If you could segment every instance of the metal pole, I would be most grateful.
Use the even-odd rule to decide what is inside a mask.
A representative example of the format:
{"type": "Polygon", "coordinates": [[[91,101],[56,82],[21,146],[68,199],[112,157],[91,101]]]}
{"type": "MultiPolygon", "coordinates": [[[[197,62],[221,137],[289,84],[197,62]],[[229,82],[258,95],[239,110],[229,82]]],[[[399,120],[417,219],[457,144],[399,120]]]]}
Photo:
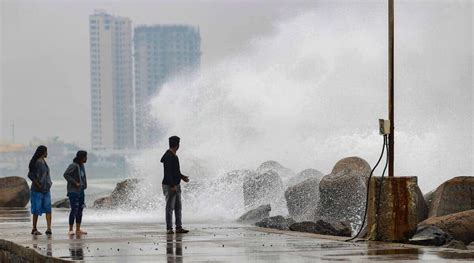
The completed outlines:
{"type": "Polygon", "coordinates": [[[388,53],[388,64],[389,73],[388,71],[389,83],[389,99],[388,103],[389,109],[390,130],[389,139],[389,177],[394,177],[394,142],[395,138],[394,129],[395,124],[394,113],[394,0],[388,0],[388,33],[388,46],[389,44],[388,53]]]}

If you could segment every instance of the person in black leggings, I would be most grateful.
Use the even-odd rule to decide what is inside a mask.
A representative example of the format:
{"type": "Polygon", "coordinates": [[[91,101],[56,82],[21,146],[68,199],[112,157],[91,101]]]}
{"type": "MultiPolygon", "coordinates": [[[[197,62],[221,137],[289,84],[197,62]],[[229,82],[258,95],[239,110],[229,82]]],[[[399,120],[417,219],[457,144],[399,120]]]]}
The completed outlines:
{"type": "Polygon", "coordinates": [[[71,209],[69,217],[69,235],[87,235],[87,231],[81,230],[82,216],[83,209],[85,205],[85,191],[84,191],[87,187],[87,179],[85,170],[84,165],[87,161],[87,152],[82,150],[77,152],[76,156],[73,161],[65,171],[64,176],[67,181],[67,190],[71,209]],[[76,232],[73,231],[74,221],[76,224],[76,232]]]}

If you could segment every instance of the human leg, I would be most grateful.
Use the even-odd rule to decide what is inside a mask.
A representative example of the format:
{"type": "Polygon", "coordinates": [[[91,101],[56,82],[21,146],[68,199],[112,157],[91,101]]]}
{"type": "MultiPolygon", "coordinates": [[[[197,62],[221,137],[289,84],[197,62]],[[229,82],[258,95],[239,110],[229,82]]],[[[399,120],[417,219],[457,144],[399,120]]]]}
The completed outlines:
{"type": "Polygon", "coordinates": [[[47,229],[46,234],[50,235],[52,234],[51,230],[52,218],[51,197],[51,196],[50,192],[46,192],[48,193],[43,193],[42,211],[46,213],[47,229]]]}
{"type": "Polygon", "coordinates": [[[41,201],[42,203],[41,197],[41,193],[35,192],[36,191],[31,191],[30,198],[31,205],[32,223],[32,229],[31,234],[36,235],[41,235],[42,233],[37,230],[37,224],[38,218],[41,214],[41,201]]]}
{"type": "Polygon", "coordinates": [[[178,191],[176,192],[175,203],[174,211],[175,215],[175,221],[176,229],[178,229],[182,228],[182,209],[181,196],[181,192],[179,186],[176,187],[178,187],[178,191]]]}
{"type": "Polygon", "coordinates": [[[70,208],[71,208],[69,216],[69,234],[74,234],[73,229],[75,220],[77,216],[79,208],[79,197],[77,193],[68,193],[68,195],[70,203],[70,208]]]}
{"type": "Polygon", "coordinates": [[[79,205],[78,210],[76,216],[76,234],[81,235],[85,235],[88,233],[85,231],[81,230],[81,226],[82,220],[83,210],[85,201],[84,197],[84,193],[81,193],[79,196],[79,205]]]}
{"type": "Polygon", "coordinates": [[[172,230],[172,217],[173,211],[175,208],[176,193],[171,191],[171,187],[167,185],[163,185],[163,190],[166,200],[166,224],[167,230],[172,230]]]}

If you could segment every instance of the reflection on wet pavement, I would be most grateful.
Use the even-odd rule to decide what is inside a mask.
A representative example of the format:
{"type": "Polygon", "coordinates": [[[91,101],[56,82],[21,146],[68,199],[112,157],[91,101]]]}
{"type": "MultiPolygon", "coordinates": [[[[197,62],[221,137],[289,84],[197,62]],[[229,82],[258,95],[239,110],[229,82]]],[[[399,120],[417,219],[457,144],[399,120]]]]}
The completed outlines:
{"type": "Polygon", "coordinates": [[[70,257],[72,260],[84,260],[84,257],[83,244],[81,241],[82,236],[70,235],[69,236],[70,241],[69,245],[70,257]]]}
{"type": "MultiPolygon", "coordinates": [[[[87,219],[83,222],[89,233],[86,237],[68,236],[67,211],[55,210],[53,218],[53,235],[30,236],[31,224],[29,220],[13,222],[9,219],[0,221],[0,238],[13,241],[21,245],[35,249],[42,254],[72,260],[79,260],[87,262],[193,262],[273,262],[361,261],[409,261],[455,260],[474,261],[474,251],[460,251],[431,247],[417,247],[400,244],[369,242],[350,243],[332,240],[316,235],[291,232],[272,232],[249,226],[232,223],[188,223],[187,227],[191,230],[189,234],[179,234],[167,235],[165,225],[161,223],[125,222],[107,222],[88,224],[87,219]]],[[[39,220],[39,229],[45,229],[45,220],[39,220]]],[[[15,217],[22,213],[7,211],[15,217]]]]}
{"type": "Polygon", "coordinates": [[[166,244],[167,262],[171,263],[179,263],[183,262],[183,245],[182,240],[183,242],[183,234],[178,234],[174,235],[170,234],[167,234],[166,244]]]}

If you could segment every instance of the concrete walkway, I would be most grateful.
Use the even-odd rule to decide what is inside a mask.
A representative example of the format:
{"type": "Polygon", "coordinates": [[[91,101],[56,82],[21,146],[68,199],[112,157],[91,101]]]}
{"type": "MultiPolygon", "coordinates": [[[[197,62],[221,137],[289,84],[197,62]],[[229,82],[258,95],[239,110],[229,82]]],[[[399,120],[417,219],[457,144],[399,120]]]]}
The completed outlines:
{"type": "Polygon", "coordinates": [[[252,262],[307,262],[330,261],[437,261],[442,262],[459,260],[474,261],[474,251],[460,251],[435,248],[426,248],[397,244],[359,242],[355,243],[341,242],[338,238],[304,233],[270,230],[232,223],[194,223],[187,225],[191,232],[187,234],[167,235],[163,224],[134,222],[83,224],[89,235],[81,237],[67,235],[66,211],[54,211],[54,216],[61,223],[54,223],[53,236],[30,236],[31,224],[28,218],[28,212],[21,210],[0,210],[0,238],[12,241],[25,247],[33,248],[42,254],[58,258],[91,262],[252,262]]]}

